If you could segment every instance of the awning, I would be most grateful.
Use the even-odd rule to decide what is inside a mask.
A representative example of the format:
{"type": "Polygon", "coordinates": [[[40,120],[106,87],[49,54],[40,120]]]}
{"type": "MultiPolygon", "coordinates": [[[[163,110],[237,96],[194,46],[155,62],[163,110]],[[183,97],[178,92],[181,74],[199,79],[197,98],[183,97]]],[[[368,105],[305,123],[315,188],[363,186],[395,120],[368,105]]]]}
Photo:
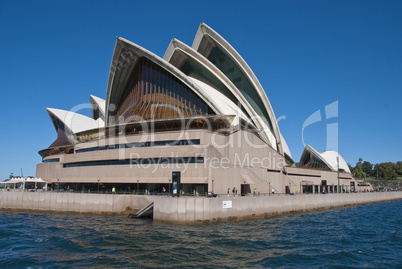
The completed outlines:
{"type": "Polygon", "coordinates": [[[314,181],[302,181],[301,180],[300,185],[314,185],[314,181]]]}
{"type": "Polygon", "coordinates": [[[34,179],[28,179],[24,182],[28,182],[29,184],[29,182],[34,183],[48,183],[40,178],[36,178],[34,179]]]}

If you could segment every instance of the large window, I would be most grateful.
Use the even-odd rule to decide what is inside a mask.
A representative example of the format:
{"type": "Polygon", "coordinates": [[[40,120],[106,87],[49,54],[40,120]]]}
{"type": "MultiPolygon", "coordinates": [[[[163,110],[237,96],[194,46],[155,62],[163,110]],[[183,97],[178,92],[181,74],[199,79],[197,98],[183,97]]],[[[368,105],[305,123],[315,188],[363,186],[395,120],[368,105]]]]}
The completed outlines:
{"type": "Polygon", "coordinates": [[[250,117],[248,113],[240,103],[239,101],[227,87],[214,75],[198,63],[196,61],[189,59],[187,59],[180,64],[182,65],[178,68],[182,71],[187,75],[190,76],[193,74],[196,74],[202,77],[217,88],[220,92],[228,98],[241,109],[241,111],[247,115],[250,119],[250,117]]]}
{"type": "Polygon", "coordinates": [[[180,157],[176,158],[172,157],[163,157],[161,158],[150,158],[128,159],[118,160],[96,161],[73,163],[64,164],[63,167],[66,168],[77,167],[94,166],[117,165],[142,165],[163,164],[176,163],[180,164],[189,163],[204,163],[204,157],[180,157]]]}
{"type": "Polygon", "coordinates": [[[272,123],[270,119],[265,107],[255,88],[254,87],[239,67],[218,47],[214,47],[211,51],[208,57],[208,60],[224,73],[241,92],[243,95],[251,105],[257,114],[262,118],[269,128],[274,135],[272,123]]]}
{"type": "Polygon", "coordinates": [[[118,104],[116,104],[118,109],[115,115],[115,123],[122,123],[135,122],[141,120],[174,118],[183,116],[206,115],[210,112],[206,103],[189,88],[170,73],[151,61],[145,58],[140,58],[133,70],[126,85],[121,98],[118,104]]]}
{"type": "Polygon", "coordinates": [[[147,142],[135,143],[117,144],[111,145],[107,145],[82,149],[76,150],[76,153],[104,150],[114,149],[125,148],[131,148],[136,147],[134,148],[146,147],[167,146],[174,146],[195,145],[200,145],[200,139],[193,139],[191,140],[175,140],[157,141],[147,142]]]}
{"type": "Polygon", "coordinates": [[[321,160],[314,156],[315,155],[310,154],[309,159],[303,166],[303,167],[313,169],[325,169],[329,170],[329,167],[321,160]]]}
{"type": "Polygon", "coordinates": [[[59,162],[59,158],[52,158],[54,159],[49,159],[41,161],[44,163],[55,162],[59,162]]]}

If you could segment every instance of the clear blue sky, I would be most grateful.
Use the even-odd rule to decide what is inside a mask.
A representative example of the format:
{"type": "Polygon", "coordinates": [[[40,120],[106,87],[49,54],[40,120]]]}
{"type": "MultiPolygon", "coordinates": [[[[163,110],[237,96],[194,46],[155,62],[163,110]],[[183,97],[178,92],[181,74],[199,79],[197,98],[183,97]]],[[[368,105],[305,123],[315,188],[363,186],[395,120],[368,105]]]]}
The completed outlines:
{"type": "Polygon", "coordinates": [[[402,112],[402,1],[177,1],[18,1],[0,1],[0,27],[1,129],[0,180],[7,179],[11,172],[20,176],[22,167],[24,176],[36,174],[36,164],[42,161],[37,152],[49,146],[56,138],[56,133],[45,107],[69,110],[76,105],[89,102],[90,93],[105,99],[109,68],[117,35],[123,37],[149,50],[162,57],[172,38],[176,38],[190,45],[201,22],[205,22],[227,40],[241,55],[253,70],[266,92],[277,117],[286,116],[286,120],[281,120],[278,125],[290,148],[294,159],[298,161],[303,150],[302,135],[302,125],[310,115],[320,109],[324,120],[304,129],[304,141],[320,151],[325,150],[326,127],[328,123],[338,123],[339,133],[339,151],[346,161],[354,165],[360,157],[372,163],[402,161],[402,112]],[[326,120],[324,110],[326,105],[338,100],[338,117],[326,120]]]}

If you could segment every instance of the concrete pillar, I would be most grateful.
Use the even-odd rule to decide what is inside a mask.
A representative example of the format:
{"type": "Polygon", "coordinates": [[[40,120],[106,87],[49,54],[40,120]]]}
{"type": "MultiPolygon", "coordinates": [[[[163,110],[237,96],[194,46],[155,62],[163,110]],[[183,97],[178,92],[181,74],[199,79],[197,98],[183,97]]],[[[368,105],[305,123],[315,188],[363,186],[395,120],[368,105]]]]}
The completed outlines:
{"type": "Polygon", "coordinates": [[[318,193],[321,193],[321,189],[319,188],[322,186],[318,185],[318,193]]]}

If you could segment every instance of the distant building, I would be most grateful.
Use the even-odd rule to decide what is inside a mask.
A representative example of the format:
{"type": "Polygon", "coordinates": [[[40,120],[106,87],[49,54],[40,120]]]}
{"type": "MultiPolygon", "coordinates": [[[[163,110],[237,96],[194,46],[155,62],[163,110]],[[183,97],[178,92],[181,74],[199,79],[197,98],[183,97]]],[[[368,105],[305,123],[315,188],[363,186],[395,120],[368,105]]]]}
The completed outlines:
{"type": "Polygon", "coordinates": [[[294,161],[285,140],[281,134],[271,105],[260,83],[248,65],[230,44],[207,25],[201,24],[195,37],[192,48],[174,38],[162,58],[123,38],[117,38],[110,69],[106,96],[106,100],[90,95],[92,118],[69,111],[47,108],[49,115],[57,132],[57,139],[47,148],[39,152],[44,161],[37,166],[37,176],[53,184],[53,188],[72,191],[89,191],[110,192],[114,185],[117,192],[126,193],[158,194],[164,191],[184,195],[203,195],[209,192],[221,194],[238,190],[238,195],[251,194],[254,189],[260,194],[270,194],[273,188],[275,193],[338,192],[338,183],[344,191],[354,190],[357,185],[342,157],[333,151],[320,154],[307,145],[298,166],[294,161]]]}

